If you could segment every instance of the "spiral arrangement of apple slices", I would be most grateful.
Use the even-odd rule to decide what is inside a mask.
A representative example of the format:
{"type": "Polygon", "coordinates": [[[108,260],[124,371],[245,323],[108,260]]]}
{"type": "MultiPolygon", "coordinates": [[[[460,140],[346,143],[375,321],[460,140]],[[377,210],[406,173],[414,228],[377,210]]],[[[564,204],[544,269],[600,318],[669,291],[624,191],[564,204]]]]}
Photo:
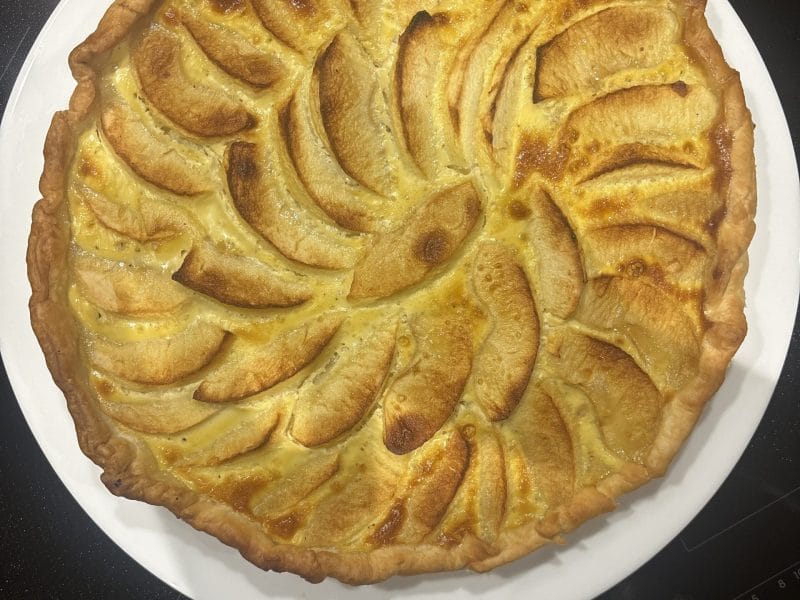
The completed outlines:
{"type": "Polygon", "coordinates": [[[633,487],[664,468],[651,451],[668,405],[697,374],[708,322],[703,306],[725,289],[725,255],[717,251],[730,160],[718,85],[686,46],[684,24],[690,3],[677,1],[165,0],[103,63],[97,117],[80,137],[68,188],[73,240],[71,304],[83,330],[83,345],[97,402],[123,435],[145,445],[163,471],[259,524],[276,543],[355,554],[382,547],[421,544],[473,548],[458,559],[483,569],[511,558],[502,545],[530,523],[547,539],[611,505],[620,488],[633,487]]]}

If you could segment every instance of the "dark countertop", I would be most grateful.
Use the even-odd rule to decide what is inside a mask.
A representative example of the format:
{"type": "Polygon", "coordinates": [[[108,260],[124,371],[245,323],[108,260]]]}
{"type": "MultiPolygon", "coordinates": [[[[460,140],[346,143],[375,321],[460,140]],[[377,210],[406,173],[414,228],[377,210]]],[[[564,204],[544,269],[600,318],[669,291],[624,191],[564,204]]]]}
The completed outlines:
{"type": "MultiPolygon", "coordinates": [[[[674,540],[642,568],[602,596],[601,600],[686,600],[710,598],[760,600],[800,598],[800,470],[792,459],[800,459],[800,328],[796,325],[784,369],[765,417],[739,464],[701,514],[674,540]]],[[[46,461],[25,422],[8,383],[4,370],[0,370],[0,553],[0,598],[184,598],[140,567],[104,535],[75,502],[46,461]]],[[[800,3],[793,0],[730,0],[761,51],[781,97],[796,148],[800,147],[800,78],[797,73],[800,56],[800,3]]],[[[17,73],[39,30],[57,4],[57,0],[1,0],[0,11],[0,113],[4,109],[17,73]]]]}

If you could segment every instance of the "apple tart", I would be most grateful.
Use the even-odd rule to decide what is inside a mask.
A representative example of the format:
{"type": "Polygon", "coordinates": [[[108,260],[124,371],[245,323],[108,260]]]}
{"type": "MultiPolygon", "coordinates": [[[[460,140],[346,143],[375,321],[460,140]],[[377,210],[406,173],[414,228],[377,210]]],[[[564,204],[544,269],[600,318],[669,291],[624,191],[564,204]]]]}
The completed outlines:
{"type": "Polygon", "coordinates": [[[745,333],[743,286],[755,207],[753,128],[737,73],[727,66],[705,20],[703,0],[117,0],[69,61],[78,84],[68,111],[56,114],[46,142],[41,201],[35,206],[28,256],[32,322],[55,380],[65,394],[82,450],[103,469],[102,480],[112,493],[164,506],[192,525],[216,536],[262,568],[297,573],[314,582],[329,576],[351,583],[376,582],[395,575],[467,568],[484,571],[522,556],[615,506],[618,496],[663,473],[717,387],[745,333]]]}

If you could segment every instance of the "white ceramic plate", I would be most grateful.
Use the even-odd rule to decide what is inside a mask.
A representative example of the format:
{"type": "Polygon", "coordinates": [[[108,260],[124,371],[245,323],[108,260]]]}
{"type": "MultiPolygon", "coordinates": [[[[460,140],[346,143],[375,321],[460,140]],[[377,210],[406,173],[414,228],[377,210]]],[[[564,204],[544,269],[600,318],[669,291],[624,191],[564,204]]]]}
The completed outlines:
{"type": "Polygon", "coordinates": [[[0,217],[4,227],[0,242],[0,279],[5,287],[0,302],[0,348],[12,386],[31,429],[59,477],[90,516],[128,554],[163,581],[196,600],[226,597],[243,600],[295,598],[324,599],[341,597],[379,599],[402,595],[409,600],[434,597],[503,599],[513,597],[590,598],[618,582],[650,558],[685,527],[717,490],[744,451],[771,397],[788,347],[799,290],[800,191],[791,140],[776,92],[758,52],[732,8],[723,0],[710,0],[707,14],[731,64],[742,72],[749,103],[757,123],[757,154],[759,182],[758,232],[751,248],[751,272],[747,281],[749,335],[735,359],[727,379],[665,478],[627,496],[614,514],[595,520],[568,537],[567,547],[547,548],[487,575],[478,575],[467,572],[398,578],[376,586],[354,589],[332,581],[314,586],[293,575],[266,574],[247,563],[235,551],[179,522],[167,510],[112,497],[99,482],[99,470],[79,452],[72,423],[59,390],[55,388],[29,325],[27,303],[30,292],[25,269],[25,253],[32,204],[38,199],[37,185],[42,166],[43,142],[52,112],[64,108],[74,86],[65,63],[68,52],[88,34],[103,12],[107,0],[63,0],[41,33],[25,63],[9,102],[0,131],[0,217]]]}

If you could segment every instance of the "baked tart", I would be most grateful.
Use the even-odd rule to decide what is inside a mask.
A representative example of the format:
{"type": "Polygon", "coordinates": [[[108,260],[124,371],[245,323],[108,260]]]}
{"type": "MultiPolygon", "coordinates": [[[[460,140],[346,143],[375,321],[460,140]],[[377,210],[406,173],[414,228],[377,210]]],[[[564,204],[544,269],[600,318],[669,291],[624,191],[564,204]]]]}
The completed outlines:
{"type": "Polygon", "coordinates": [[[112,493],[166,507],[196,528],[209,532],[264,569],[294,572],[314,582],[329,576],[351,583],[369,583],[402,574],[469,568],[483,572],[530,552],[613,507],[618,496],[663,473],[721,380],[745,333],[743,286],[755,207],[753,127],[737,73],[727,66],[705,20],[703,0],[117,0],[69,60],[78,85],[67,111],[55,115],[46,143],[42,198],[34,210],[28,257],[32,322],[55,380],[65,394],[82,450],[104,470],[102,480],[112,493]]]}

